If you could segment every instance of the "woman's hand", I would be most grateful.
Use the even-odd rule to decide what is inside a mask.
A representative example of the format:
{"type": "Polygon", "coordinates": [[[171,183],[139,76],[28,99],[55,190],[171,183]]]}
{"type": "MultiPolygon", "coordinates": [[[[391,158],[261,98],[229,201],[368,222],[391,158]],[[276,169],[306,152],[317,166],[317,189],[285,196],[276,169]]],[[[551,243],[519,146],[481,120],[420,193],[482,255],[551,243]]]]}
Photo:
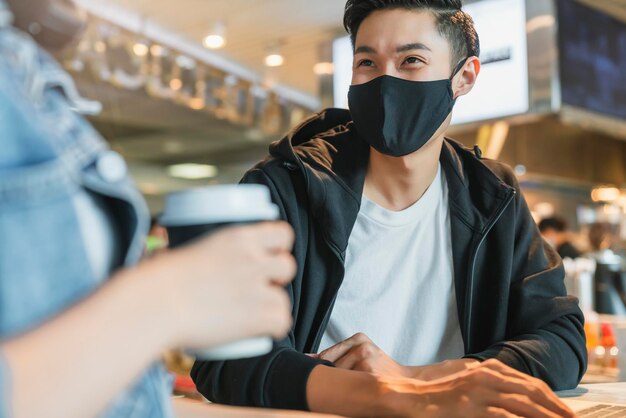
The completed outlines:
{"type": "Polygon", "coordinates": [[[290,253],[294,240],[293,231],[288,224],[279,222],[227,228],[187,246],[165,252],[148,261],[140,268],[150,272],[154,279],[152,286],[161,286],[161,303],[174,320],[173,325],[175,332],[172,344],[193,348],[204,348],[252,336],[269,335],[277,339],[285,336],[291,325],[291,303],[283,287],[292,280],[296,272],[296,263],[290,253]]]}

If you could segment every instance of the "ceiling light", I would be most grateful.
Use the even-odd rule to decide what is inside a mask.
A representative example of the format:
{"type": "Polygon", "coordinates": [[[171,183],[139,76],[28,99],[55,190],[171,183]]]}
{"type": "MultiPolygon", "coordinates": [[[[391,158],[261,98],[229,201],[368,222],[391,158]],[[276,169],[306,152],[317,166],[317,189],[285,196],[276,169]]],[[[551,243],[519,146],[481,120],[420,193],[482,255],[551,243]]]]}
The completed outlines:
{"type": "Polygon", "coordinates": [[[265,61],[265,65],[269,67],[279,67],[283,65],[284,63],[284,58],[282,55],[278,54],[271,54],[266,56],[265,61]]]}
{"type": "Polygon", "coordinates": [[[150,54],[156,57],[160,57],[165,55],[165,49],[161,46],[157,44],[153,44],[150,48],[150,54]]]}
{"type": "Polygon", "coordinates": [[[334,73],[334,64],[331,62],[321,62],[316,64],[315,63],[314,70],[313,68],[315,74],[319,76],[328,75],[333,75],[334,73]]]}
{"type": "Polygon", "coordinates": [[[594,202],[614,202],[619,198],[621,193],[619,189],[615,187],[599,187],[592,190],[591,197],[594,202]]]}
{"type": "Polygon", "coordinates": [[[171,89],[177,91],[181,89],[182,87],[182,82],[180,79],[176,78],[175,78],[171,80],[169,84],[171,89]]]}
{"type": "Polygon", "coordinates": [[[212,165],[196,164],[192,164],[179,164],[168,167],[168,173],[171,177],[189,180],[195,180],[212,178],[218,176],[218,168],[212,165]]]}
{"type": "Polygon", "coordinates": [[[269,67],[279,67],[283,65],[285,60],[280,50],[282,43],[281,41],[277,41],[270,45],[267,51],[267,54],[265,58],[265,65],[269,67]]]}
{"type": "Polygon", "coordinates": [[[147,55],[149,51],[149,47],[148,46],[145,42],[141,41],[136,43],[133,47],[133,51],[137,56],[142,57],[146,56],[147,55]]]}
{"type": "Polygon", "coordinates": [[[225,26],[223,22],[216,22],[212,32],[204,38],[203,43],[206,48],[213,49],[219,49],[224,47],[226,43],[225,36],[225,26]]]}
{"type": "Polygon", "coordinates": [[[225,38],[220,35],[207,35],[209,36],[205,37],[203,42],[204,46],[210,49],[219,49],[224,47],[225,45],[225,38]]]}

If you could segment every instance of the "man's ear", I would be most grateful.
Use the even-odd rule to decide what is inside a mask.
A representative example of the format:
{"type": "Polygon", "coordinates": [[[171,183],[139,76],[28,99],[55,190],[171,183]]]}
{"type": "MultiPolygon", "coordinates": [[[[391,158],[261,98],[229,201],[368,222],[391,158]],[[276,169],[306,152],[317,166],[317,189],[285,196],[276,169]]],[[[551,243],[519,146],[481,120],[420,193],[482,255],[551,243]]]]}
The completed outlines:
{"type": "Polygon", "coordinates": [[[454,94],[454,98],[456,99],[469,93],[473,88],[481,69],[481,63],[478,57],[470,57],[459,71],[453,78],[452,83],[452,87],[454,94]]]}

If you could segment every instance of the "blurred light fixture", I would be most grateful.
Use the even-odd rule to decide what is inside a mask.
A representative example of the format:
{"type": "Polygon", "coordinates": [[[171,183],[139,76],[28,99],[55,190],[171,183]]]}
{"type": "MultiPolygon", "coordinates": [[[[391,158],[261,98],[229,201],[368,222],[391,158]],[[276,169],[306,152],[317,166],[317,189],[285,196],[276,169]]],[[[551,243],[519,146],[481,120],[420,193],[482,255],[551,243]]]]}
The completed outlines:
{"type": "Polygon", "coordinates": [[[615,187],[600,187],[592,189],[591,197],[594,202],[613,202],[619,199],[621,193],[619,189],[615,187]]]}
{"type": "Polygon", "coordinates": [[[150,48],[150,52],[152,56],[159,57],[164,56],[165,54],[165,49],[161,46],[157,44],[153,44],[150,48]]]}
{"type": "Polygon", "coordinates": [[[225,36],[225,26],[223,22],[215,22],[215,24],[212,32],[204,38],[203,43],[206,48],[213,49],[219,49],[224,47],[226,43],[225,36]]]}
{"type": "Polygon", "coordinates": [[[527,168],[523,165],[519,164],[520,165],[515,166],[514,170],[516,175],[519,177],[525,176],[527,172],[527,168]]]}
{"type": "Polygon", "coordinates": [[[331,62],[320,62],[316,64],[315,65],[313,70],[315,74],[319,76],[328,75],[333,75],[334,73],[334,64],[331,62]]]}
{"type": "Polygon", "coordinates": [[[548,202],[539,202],[541,203],[537,203],[534,207],[533,210],[539,217],[541,219],[547,218],[553,216],[555,213],[555,209],[554,205],[548,202]]]}
{"type": "Polygon", "coordinates": [[[107,46],[105,42],[103,41],[98,41],[94,43],[94,50],[98,53],[102,53],[106,52],[107,46]]]}
{"type": "Polygon", "coordinates": [[[176,78],[175,78],[171,80],[169,84],[171,89],[177,91],[181,89],[182,87],[182,82],[180,79],[176,78]]]}
{"type": "Polygon", "coordinates": [[[192,98],[189,102],[189,107],[194,110],[203,110],[206,105],[206,103],[204,99],[195,97],[197,98],[192,98]]]}
{"type": "Polygon", "coordinates": [[[283,65],[285,60],[280,50],[281,42],[276,42],[268,48],[268,52],[265,58],[265,65],[269,67],[279,67],[283,65]]]}
{"type": "Polygon", "coordinates": [[[265,57],[265,65],[269,67],[279,67],[283,65],[284,63],[284,58],[282,55],[278,54],[270,54],[265,57]]]}
{"type": "Polygon", "coordinates": [[[143,57],[147,55],[149,51],[149,47],[145,41],[140,41],[136,43],[135,43],[133,47],[133,52],[139,57],[143,57]]]}
{"type": "Polygon", "coordinates": [[[216,166],[200,164],[194,164],[189,163],[185,164],[180,164],[169,166],[167,170],[170,176],[176,178],[190,180],[195,180],[213,178],[218,175],[218,169],[216,166]]]}

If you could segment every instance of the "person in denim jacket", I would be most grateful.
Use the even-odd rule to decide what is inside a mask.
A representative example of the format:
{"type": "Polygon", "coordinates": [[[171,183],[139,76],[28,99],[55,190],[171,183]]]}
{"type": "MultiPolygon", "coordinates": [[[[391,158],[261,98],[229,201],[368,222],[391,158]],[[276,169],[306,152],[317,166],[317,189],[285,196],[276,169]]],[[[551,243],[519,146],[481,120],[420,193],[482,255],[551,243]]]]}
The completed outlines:
{"type": "MultiPolygon", "coordinates": [[[[249,336],[269,334],[282,339],[290,325],[289,299],[281,287],[295,274],[295,264],[290,253],[294,234],[286,224],[274,223],[225,230],[179,250],[171,251],[139,263],[150,218],[144,201],[127,175],[125,161],[108,147],[101,137],[75,110],[91,111],[98,107],[78,97],[71,79],[31,37],[13,26],[13,4],[50,8],[55,0],[0,0],[0,417],[130,417],[155,418],[172,416],[169,380],[157,358],[165,348],[180,346],[195,348],[214,345],[249,336]]],[[[14,8],[17,23],[20,6],[14,8]]]]}

